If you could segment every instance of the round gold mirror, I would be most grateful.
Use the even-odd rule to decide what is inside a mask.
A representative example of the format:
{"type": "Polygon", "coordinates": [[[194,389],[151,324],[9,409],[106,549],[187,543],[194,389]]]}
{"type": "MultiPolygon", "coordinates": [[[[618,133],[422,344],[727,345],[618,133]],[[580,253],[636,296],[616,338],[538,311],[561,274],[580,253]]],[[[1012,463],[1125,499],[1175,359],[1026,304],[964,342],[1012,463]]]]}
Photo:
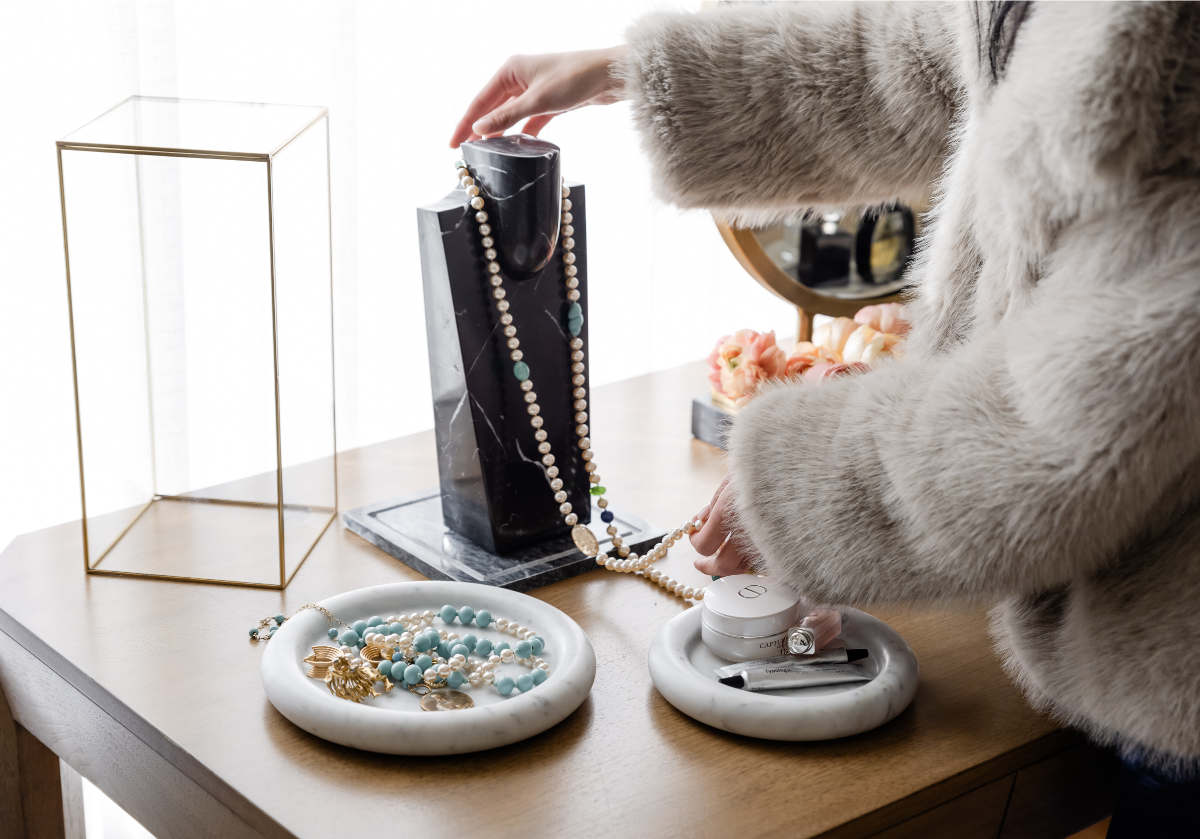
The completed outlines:
{"type": "Polygon", "coordinates": [[[896,204],[859,213],[827,213],[799,222],[789,222],[754,228],[736,228],[717,222],[722,237],[739,262],[760,284],[799,309],[798,341],[811,337],[812,315],[851,316],[866,304],[898,300],[908,281],[906,275],[919,231],[918,213],[905,205],[896,204]]]}

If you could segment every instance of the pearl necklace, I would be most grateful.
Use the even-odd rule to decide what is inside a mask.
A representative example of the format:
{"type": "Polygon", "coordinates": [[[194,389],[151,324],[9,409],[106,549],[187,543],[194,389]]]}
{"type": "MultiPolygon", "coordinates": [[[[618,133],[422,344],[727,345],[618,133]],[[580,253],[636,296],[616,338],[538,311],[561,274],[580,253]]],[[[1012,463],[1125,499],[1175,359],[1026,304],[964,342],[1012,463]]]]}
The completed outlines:
{"type": "Polygon", "coordinates": [[[596,502],[617,555],[613,556],[602,550],[596,537],[588,527],[580,522],[570,503],[545,431],[528,363],[524,361],[515,323],[507,300],[491,227],[480,187],[464,162],[456,163],[460,187],[466,190],[484,250],[487,277],[513,365],[512,371],[524,396],[546,480],[577,548],[606,570],[642,576],[682,599],[699,602],[704,596],[704,588],[685,585],[650,565],[664,557],[679,539],[698,530],[701,523],[693,519],[671,532],[641,557],[623,543],[608,507],[607,490],[601,483],[589,435],[587,391],[585,387],[583,342],[578,336],[582,328],[583,318],[575,260],[570,193],[566,185],[562,187],[561,243],[567,306],[566,324],[570,337],[568,344],[571,366],[577,442],[596,502]]]}

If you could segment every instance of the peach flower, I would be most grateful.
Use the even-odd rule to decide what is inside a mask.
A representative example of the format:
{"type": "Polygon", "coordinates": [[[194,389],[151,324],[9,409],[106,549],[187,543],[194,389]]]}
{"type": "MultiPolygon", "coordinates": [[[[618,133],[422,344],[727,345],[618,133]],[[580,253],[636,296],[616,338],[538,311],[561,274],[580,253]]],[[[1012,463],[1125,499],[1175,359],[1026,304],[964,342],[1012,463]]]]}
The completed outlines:
{"type": "Polygon", "coordinates": [[[819,347],[808,341],[804,341],[796,344],[788,355],[783,377],[790,378],[801,375],[816,364],[821,362],[834,363],[838,362],[839,358],[824,347],[819,347]]]}
{"type": "Polygon", "coordinates": [[[895,303],[885,303],[866,306],[858,310],[853,319],[858,323],[867,325],[880,332],[903,336],[907,334],[911,327],[904,304],[895,303]]]}
{"type": "Polygon", "coordinates": [[[754,330],[742,329],[730,335],[724,336],[717,342],[709,357],[709,378],[714,395],[721,396],[738,406],[747,402],[762,382],[783,376],[786,365],[786,357],[782,349],[777,346],[774,332],[760,333],[754,330]]]}

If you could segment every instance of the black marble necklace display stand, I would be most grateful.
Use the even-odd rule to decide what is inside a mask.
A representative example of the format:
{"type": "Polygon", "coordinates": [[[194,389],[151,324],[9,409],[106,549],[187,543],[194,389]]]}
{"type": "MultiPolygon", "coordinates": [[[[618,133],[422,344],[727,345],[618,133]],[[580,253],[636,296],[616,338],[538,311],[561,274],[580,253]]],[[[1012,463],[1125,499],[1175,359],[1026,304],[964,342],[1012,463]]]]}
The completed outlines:
{"type": "MultiPolygon", "coordinates": [[[[595,568],[595,562],[577,551],[547,483],[530,420],[489,285],[477,222],[465,191],[458,188],[437,203],[417,209],[440,487],[420,496],[387,501],[348,512],[344,516],[347,527],[427,577],[484,583],[525,590],[595,568]]],[[[518,135],[463,144],[462,155],[482,189],[514,322],[562,481],[575,513],[593,529],[602,545],[610,541],[590,493],[590,485],[577,442],[566,319],[567,302],[559,237],[562,195],[558,146],[534,138],[518,135]]],[[[583,184],[570,184],[578,286],[585,317],[580,337],[588,364],[586,199],[583,184]]],[[[614,507],[615,523],[625,543],[638,552],[654,544],[663,534],[614,507]]]]}

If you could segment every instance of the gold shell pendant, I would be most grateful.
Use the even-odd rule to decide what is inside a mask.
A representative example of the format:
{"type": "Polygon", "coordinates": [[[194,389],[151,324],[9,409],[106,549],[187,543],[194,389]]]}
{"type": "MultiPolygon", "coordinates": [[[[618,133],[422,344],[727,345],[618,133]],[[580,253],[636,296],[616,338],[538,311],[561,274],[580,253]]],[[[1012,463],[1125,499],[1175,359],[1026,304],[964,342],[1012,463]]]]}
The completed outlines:
{"type": "Polygon", "coordinates": [[[474,702],[470,696],[462,692],[450,689],[444,690],[432,691],[421,696],[419,704],[423,711],[446,711],[470,708],[474,706],[474,702]]]}
{"type": "Polygon", "coordinates": [[[594,533],[586,525],[580,524],[576,524],[571,531],[571,538],[578,549],[586,556],[591,557],[596,556],[599,551],[599,543],[594,533]]]}

